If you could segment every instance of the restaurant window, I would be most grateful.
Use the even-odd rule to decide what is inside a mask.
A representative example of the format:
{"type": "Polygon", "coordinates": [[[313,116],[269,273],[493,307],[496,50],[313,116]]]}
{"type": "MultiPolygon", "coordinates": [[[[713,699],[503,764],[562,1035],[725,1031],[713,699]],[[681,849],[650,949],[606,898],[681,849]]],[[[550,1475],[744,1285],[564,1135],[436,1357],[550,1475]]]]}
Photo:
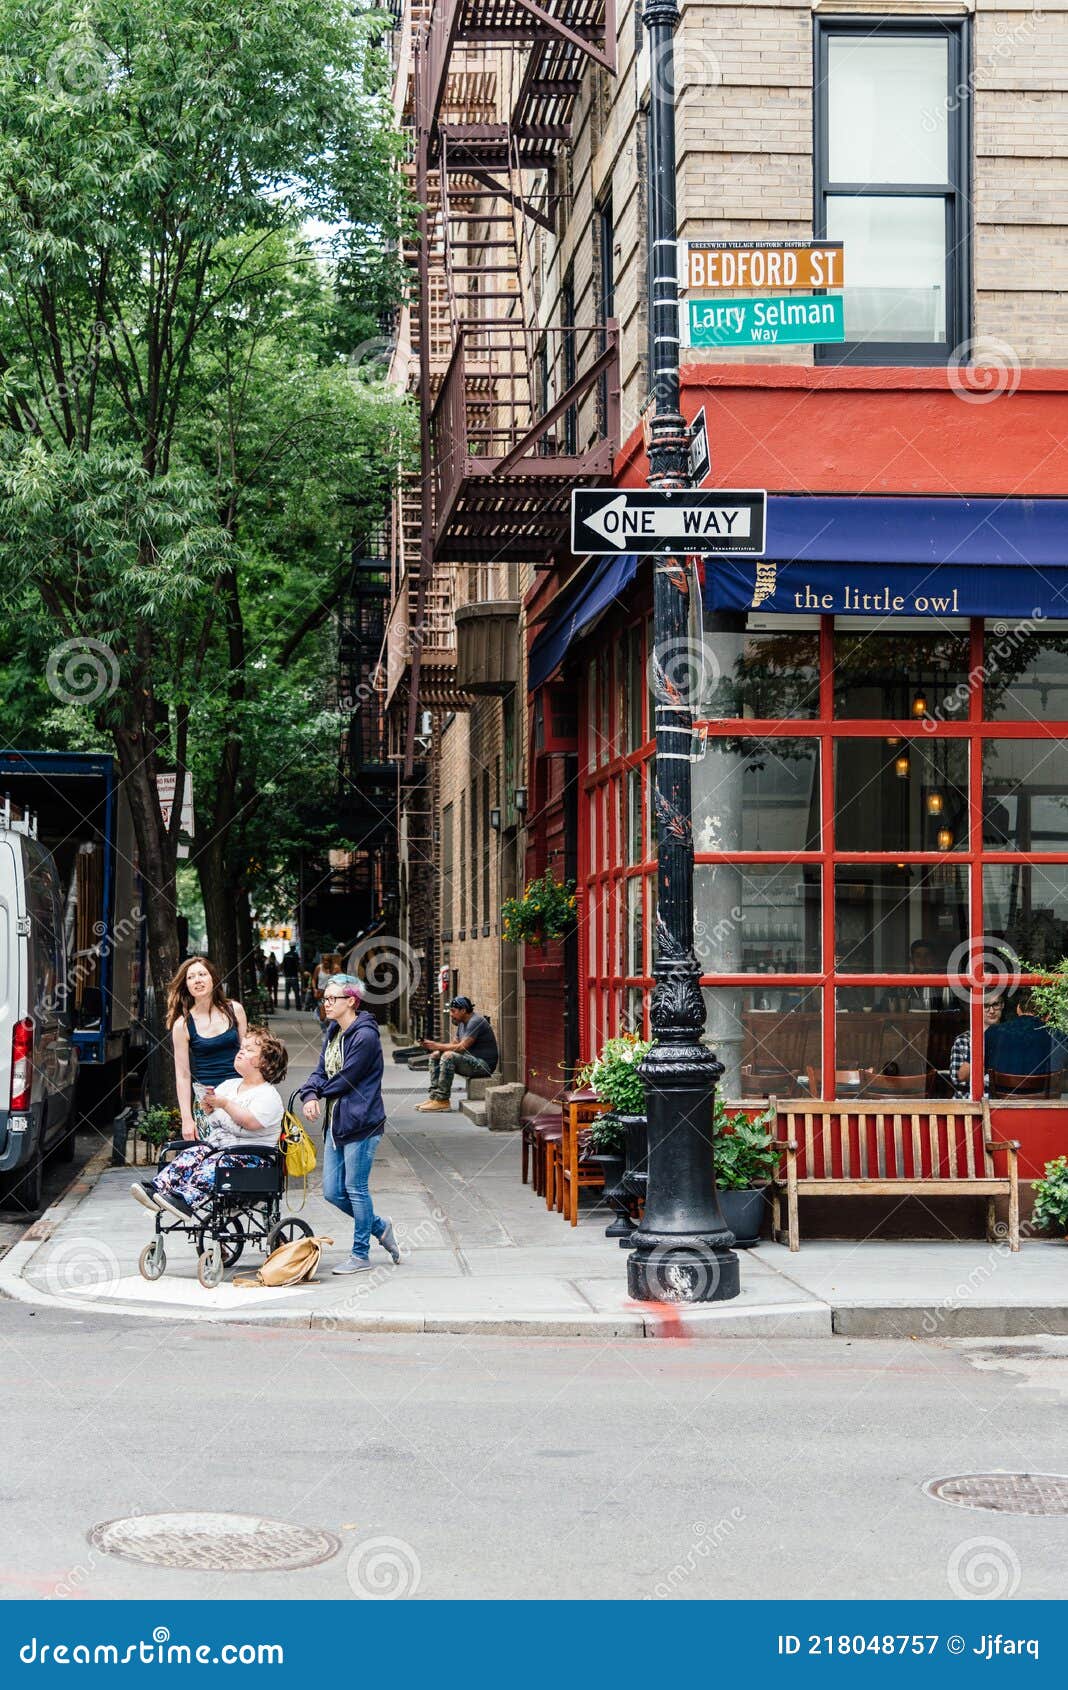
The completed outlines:
{"type": "Polygon", "coordinates": [[[968,337],[970,287],[968,21],[908,19],[816,19],[815,186],[815,237],[844,243],[846,343],[815,347],[816,362],[941,363],[968,337]]]}
{"type": "MultiPolygon", "coordinates": [[[[725,1064],[724,1096],[751,1101],[774,1096],[952,1097],[954,1046],[962,1034],[983,1041],[983,990],[998,998],[998,1070],[973,1062],[970,1095],[1009,1096],[1013,1040],[1031,1063],[1036,1036],[1025,1027],[1027,988],[1068,952],[1068,627],[1008,637],[1003,623],[813,618],[769,635],[756,616],[706,614],[703,631],[706,664],[717,680],[702,695],[727,707],[699,720],[693,771],[695,941],[708,1015],[707,1041],[725,1064]]],[[[590,747],[584,771],[586,845],[581,886],[587,935],[588,1053],[624,1025],[648,1026],[656,874],[651,715],[641,741],[603,731],[606,688],[624,673],[623,710],[647,684],[634,662],[634,626],[603,642],[587,671],[590,747]]],[[[1049,1096],[1068,1096],[1068,1056],[1050,1034],[1049,1096]]]]}

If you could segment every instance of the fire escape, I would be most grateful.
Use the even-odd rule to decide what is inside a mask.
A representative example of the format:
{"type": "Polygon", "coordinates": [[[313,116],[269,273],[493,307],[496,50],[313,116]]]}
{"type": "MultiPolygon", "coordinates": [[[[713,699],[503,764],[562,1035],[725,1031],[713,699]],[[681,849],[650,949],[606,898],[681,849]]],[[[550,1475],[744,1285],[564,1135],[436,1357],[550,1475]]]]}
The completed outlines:
{"type": "MultiPolygon", "coordinates": [[[[425,864],[425,932],[436,928],[436,738],[445,712],[467,707],[473,693],[504,693],[515,684],[523,573],[550,566],[566,537],[571,488],[609,479],[619,434],[618,332],[614,322],[542,324],[533,301],[536,236],[555,234],[558,208],[557,165],[570,139],[574,109],[589,67],[615,72],[615,0],[410,0],[402,20],[395,104],[399,121],[412,133],[411,180],[419,212],[418,234],[408,253],[414,285],[404,324],[409,381],[419,400],[421,473],[402,482],[394,514],[393,600],[386,646],[391,752],[401,764],[401,813],[410,863],[425,864]]],[[[417,923],[412,869],[408,889],[412,930],[417,923]]]]}

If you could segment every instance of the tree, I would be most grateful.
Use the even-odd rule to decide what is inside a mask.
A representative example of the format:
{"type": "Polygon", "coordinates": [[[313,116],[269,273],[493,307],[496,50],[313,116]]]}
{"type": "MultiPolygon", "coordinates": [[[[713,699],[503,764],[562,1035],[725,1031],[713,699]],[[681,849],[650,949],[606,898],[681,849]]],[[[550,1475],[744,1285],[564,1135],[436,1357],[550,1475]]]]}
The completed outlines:
{"type": "MultiPolygon", "coordinates": [[[[97,703],[97,719],[112,739],[131,806],[147,895],[148,959],[158,1003],[176,962],[176,863],[179,805],[165,828],[157,799],[157,773],[173,768],[180,789],[191,758],[191,710],[203,689],[216,690],[207,668],[216,639],[227,642],[224,692],[240,686],[242,629],[234,608],[242,568],[232,512],[219,495],[227,477],[205,463],[203,406],[207,364],[227,335],[239,364],[247,301],[293,270],[296,233],[309,216],[338,231],[335,256],[350,297],[380,298],[392,275],[382,231],[396,228],[398,183],[376,16],[332,0],[0,0],[0,498],[0,579],[9,613],[16,613],[31,586],[59,639],[104,641],[120,664],[121,687],[97,703]]],[[[341,362],[320,374],[340,408],[346,375],[341,362]]],[[[302,259],[310,274],[317,257],[305,247],[302,259]]]]}

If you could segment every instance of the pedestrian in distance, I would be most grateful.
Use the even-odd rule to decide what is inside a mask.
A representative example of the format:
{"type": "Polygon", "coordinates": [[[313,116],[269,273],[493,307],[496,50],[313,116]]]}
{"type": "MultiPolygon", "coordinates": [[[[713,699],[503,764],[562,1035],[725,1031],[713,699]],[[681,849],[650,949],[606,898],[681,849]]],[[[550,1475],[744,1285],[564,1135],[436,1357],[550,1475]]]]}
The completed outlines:
{"type": "Polygon", "coordinates": [[[454,1038],[447,1043],[424,1038],[420,1043],[431,1055],[428,1099],[418,1106],[418,1112],[451,1112],[451,1085],[456,1074],[471,1078],[489,1078],[498,1066],[499,1056],[497,1042],[488,1018],[475,1013],[473,1002],[469,997],[460,995],[452,998],[449,1005],[450,1021],[454,1029],[454,1038]]]}
{"type": "Polygon", "coordinates": [[[370,1240],[374,1236],[397,1264],[401,1258],[391,1219],[376,1214],[369,1188],[371,1168],[385,1129],[386,1116],[381,1087],[384,1066],[378,1020],[362,1004],[361,983],[352,975],[339,973],[326,980],[321,1002],[327,1030],[318,1064],[300,1092],[305,1118],[313,1123],[323,1117],[324,1142],[323,1189],[326,1200],[353,1219],[353,1237],[350,1257],[332,1270],[336,1274],[355,1274],[370,1270],[370,1240]]]}
{"type": "Polygon", "coordinates": [[[282,960],[282,973],[284,984],[284,1007],[287,1011],[290,1006],[290,997],[292,992],[295,1009],[299,1010],[301,1006],[300,995],[300,986],[301,972],[299,955],[295,945],[291,945],[282,960]]]}
{"type": "Polygon", "coordinates": [[[283,1101],[276,1087],[288,1070],[288,1054],[283,1043],[265,1028],[250,1026],[234,1059],[236,1074],[205,1091],[199,1137],[159,1171],[153,1180],[130,1186],[131,1195],[146,1208],[163,1210],[181,1220],[190,1220],[212,1196],[218,1155],[225,1149],[239,1165],[253,1166],[262,1160],[255,1147],[276,1149],[284,1113],[283,1101]]]}
{"type": "Polygon", "coordinates": [[[218,969],[210,959],[196,955],[183,962],[169,984],[167,1004],[167,1022],[171,1035],[183,1139],[193,1140],[196,1136],[194,1098],[207,1087],[216,1087],[224,1081],[237,1078],[235,1058],[247,1028],[247,1017],[241,1004],[228,998],[218,969]]]}
{"type": "Polygon", "coordinates": [[[278,1002],[279,968],[277,959],[273,953],[269,953],[265,962],[263,977],[271,1009],[277,1010],[278,1002]]]}

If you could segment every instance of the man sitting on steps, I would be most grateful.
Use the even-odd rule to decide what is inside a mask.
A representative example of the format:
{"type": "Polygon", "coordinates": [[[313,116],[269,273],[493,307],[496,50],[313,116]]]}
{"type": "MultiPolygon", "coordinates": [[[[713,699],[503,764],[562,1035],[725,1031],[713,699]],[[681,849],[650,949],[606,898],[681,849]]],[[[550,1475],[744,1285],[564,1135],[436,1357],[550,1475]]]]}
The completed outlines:
{"type": "Polygon", "coordinates": [[[449,1006],[450,1020],[455,1032],[453,1040],[447,1043],[426,1039],[421,1041],[423,1048],[432,1054],[429,1069],[429,1097],[417,1107],[419,1112],[447,1112],[451,1110],[450,1097],[454,1074],[473,1078],[489,1078],[498,1066],[499,1056],[497,1042],[488,1018],[474,1013],[474,1005],[466,995],[451,998],[449,1006]]]}

